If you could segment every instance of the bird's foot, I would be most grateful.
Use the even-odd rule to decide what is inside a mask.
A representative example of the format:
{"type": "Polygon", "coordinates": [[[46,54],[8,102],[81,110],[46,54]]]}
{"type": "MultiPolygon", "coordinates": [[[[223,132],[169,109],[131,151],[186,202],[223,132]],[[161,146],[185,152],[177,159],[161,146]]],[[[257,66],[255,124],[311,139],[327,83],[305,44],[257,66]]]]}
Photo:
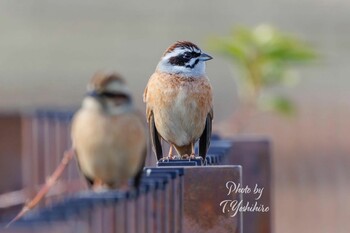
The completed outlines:
{"type": "Polygon", "coordinates": [[[172,157],[173,160],[178,160],[182,159],[182,157],[178,155],[175,155],[173,156],[172,157]]]}
{"type": "Polygon", "coordinates": [[[189,154],[185,154],[181,156],[181,159],[187,159],[185,160],[189,159],[188,160],[194,159],[198,159],[202,160],[204,159],[200,156],[198,156],[194,154],[187,155],[189,154]]]}
{"type": "Polygon", "coordinates": [[[191,155],[186,154],[182,155],[181,159],[182,158],[183,159],[190,159],[188,160],[195,159],[202,159],[202,157],[198,156],[197,156],[194,154],[189,154],[191,155]]]}
{"type": "Polygon", "coordinates": [[[94,185],[92,188],[92,190],[96,193],[103,193],[109,191],[109,190],[106,186],[102,185],[104,186],[94,185]]]}
{"type": "Polygon", "coordinates": [[[161,158],[159,161],[162,162],[169,162],[169,160],[176,160],[181,159],[181,157],[177,155],[169,155],[169,156],[161,158]]]}
{"type": "Polygon", "coordinates": [[[164,157],[159,160],[159,162],[170,162],[168,161],[173,159],[169,156],[165,157],[164,157]]]}
{"type": "Polygon", "coordinates": [[[204,165],[202,164],[206,165],[206,161],[207,160],[203,159],[204,158],[198,155],[192,154],[190,156],[190,161],[191,159],[196,160],[200,160],[202,165],[204,165]]]}

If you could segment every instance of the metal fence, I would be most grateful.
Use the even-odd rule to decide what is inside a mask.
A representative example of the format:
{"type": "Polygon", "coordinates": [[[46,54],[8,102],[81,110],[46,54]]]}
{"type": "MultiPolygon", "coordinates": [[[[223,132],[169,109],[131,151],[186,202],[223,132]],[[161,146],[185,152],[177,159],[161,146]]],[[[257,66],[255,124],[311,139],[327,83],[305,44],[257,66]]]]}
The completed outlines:
{"type": "MultiPolygon", "coordinates": [[[[156,164],[149,157],[142,179],[141,185],[137,190],[123,191],[112,191],[97,193],[81,190],[85,189],[74,164],[69,168],[67,174],[58,186],[38,209],[34,210],[14,225],[3,231],[8,232],[48,232],[96,232],[100,233],[119,232],[185,233],[190,232],[235,232],[239,233],[243,231],[243,213],[239,212],[235,215],[222,209],[221,202],[226,199],[239,201],[243,199],[243,195],[239,193],[227,193],[226,181],[231,181],[238,184],[247,185],[257,182],[270,190],[270,169],[268,141],[264,139],[248,141],[223,140],[214,135],[206,160],[203,167],[200,160],[194,160],[166,161],[156,164]],[[242,180],[242,174],[251,173],[246,180],[242,180]],[[262,169],[256,169],[257,161],[260,165],[262,169]]],[[[44,111],[40,111],[33,115],[23,117],[23,175],[23,182],[28,188],[43,183],[45,177],[51,173],[60,160],[63,152],[70,145],[69,128],[71,113],[44,111]]],[[[250,213],[246,216],[250,221],[248,226],[253,224],[264,232],[271,232],[271,217],[270,213],[263,215],[254,215],[250,213]]],[[[263,202],[269,205],[271,200],[269,190],[263,202]]],[[[247,227],[248,232],[253,232],[251,227],[247,227]]],[[[13,204],[18,207],[21,200],[13,204]]]]}

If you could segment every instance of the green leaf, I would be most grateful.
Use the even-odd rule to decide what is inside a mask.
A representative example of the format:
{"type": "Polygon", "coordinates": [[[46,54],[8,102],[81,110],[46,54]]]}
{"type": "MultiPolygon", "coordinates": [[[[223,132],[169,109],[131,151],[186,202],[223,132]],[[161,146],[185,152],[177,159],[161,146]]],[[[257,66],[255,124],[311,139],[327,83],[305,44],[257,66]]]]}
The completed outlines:
{"type": "MultiPolygon", "coordinates": [[[[299,80],[295,74],[294,69],[299,65],[307,64],[318,57],[314,49],[308,44],[295,36],[285,32],[278,30],[270,25],[265,24],[252,28],[242,26],[234,28],[228,36],[213,38],[210,42],[210,46],[213,51],[224,56],[230,60],[240,72],[239,78],[241,85],[239,85],[239,93],[249,93],[244,101],[251,102],[256,102],[260,100],[261,93],[268,93],[273,89],[270,87],[284,87],[289,88],[295,84],[299,80]]],[[[266,110],[271,110],[286,115],[291,115],[296,111],[292,101],[285,97],[281,96],[268,98],[270,99],[262,99],[261,107],[266,110]]]]}

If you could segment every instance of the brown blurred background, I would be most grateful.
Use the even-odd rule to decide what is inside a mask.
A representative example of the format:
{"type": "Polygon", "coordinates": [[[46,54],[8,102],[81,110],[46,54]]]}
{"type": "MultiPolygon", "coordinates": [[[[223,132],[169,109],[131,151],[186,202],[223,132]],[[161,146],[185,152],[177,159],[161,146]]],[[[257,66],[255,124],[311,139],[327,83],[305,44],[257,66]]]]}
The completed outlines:
{"type": "MultiPolygon", "coordinates": [[[[297,103],[298,113],[294,118],[283,118],[270,113],[264,113],[253,119],[246,130],[247,133],[270,135],[273,143],[274,187],[274,232],[349,232],[350,200],[350,146],[348,142],[350,127],[350,66],[348,66],[350,49],[350,2],[343,0],[325,0],[279,1],[271,0],[249,1],[235,0],[199,1],[155,1],[149,2],[104,0],[100,1],[46,1],[34,0],[24,1],[0,1],[0,108],[2,113],[24,112],[43,107],[78,107],[84,93],[85,85],[95,71],[103,69],[119,71],[128,80],[139,108],[143,111],[142,92],[162,53],[173,41],[186,39],[196,43],[205,51],[208,38],[227,34],[234,25],[256,26],[261,23],[268,23],[305,39],[316,47],[321,55],[318,63],[299,70],[301,83],[286,93],[297,103]]],[[[207,72],[213,85],[215,97],[215,127],[224,135],[231,135],[227,126],[237,105],[237,94],[235,80],[237,73],[226,60],[212,54],[216,58],[208,63],[207,72]]],[[[9,174],[14,173],[4,152],[0,157],[2,171],[1,184],[9,182],[9,174]]],[[[1,150],[6,151],[6,146],[1,143],[12,135],[6,128],[11,122],[1,124],[0,144],[1,150]]],[[[9,183],[9,187],[15,189],[19,184],[9,183]]],[[[18,138],[14,138],[13,143],[15,148],[18,138]]]]}

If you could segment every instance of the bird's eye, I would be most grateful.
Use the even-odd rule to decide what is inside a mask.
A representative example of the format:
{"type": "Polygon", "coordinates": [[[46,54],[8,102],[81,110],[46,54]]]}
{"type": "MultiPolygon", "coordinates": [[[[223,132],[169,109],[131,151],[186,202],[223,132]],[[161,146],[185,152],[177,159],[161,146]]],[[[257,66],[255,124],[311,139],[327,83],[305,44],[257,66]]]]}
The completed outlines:
{"type": "Polygon", "coordinates": [[[191,57],[191,53],[186,52],[183,56],[183,58],[187,59],[191,59],[192,55],[191,57]]]}

